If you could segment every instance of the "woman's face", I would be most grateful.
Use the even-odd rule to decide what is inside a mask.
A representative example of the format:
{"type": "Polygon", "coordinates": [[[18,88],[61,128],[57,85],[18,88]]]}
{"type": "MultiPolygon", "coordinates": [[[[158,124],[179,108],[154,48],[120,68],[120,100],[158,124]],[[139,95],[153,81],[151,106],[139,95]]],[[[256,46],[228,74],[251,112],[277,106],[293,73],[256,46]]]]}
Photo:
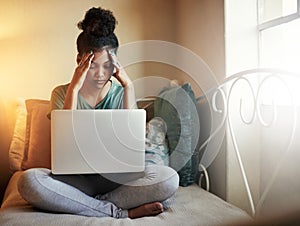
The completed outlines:
{"type": "Polygon", "coordinates": [[[109,81],[113,73],[113,71],[114,67],[110,59],[106,50],[101,50],[103,51],[98,51],[94,52],[94,58],[92,59],[90,68],[88,69],[87,76],[85,82],[92,86],[96,88],[103,88],[105,84],[109,81]]]}

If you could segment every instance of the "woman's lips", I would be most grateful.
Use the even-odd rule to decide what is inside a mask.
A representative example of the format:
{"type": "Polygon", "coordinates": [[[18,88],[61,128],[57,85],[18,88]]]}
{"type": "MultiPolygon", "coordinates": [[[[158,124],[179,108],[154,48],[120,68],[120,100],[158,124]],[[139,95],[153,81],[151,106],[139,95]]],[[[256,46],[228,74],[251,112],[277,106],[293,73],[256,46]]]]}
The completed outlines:
{"type": "Polygon", "coordinates": [[[95,79],[96,83],[101,84],[106,82],[106,80],[96,80],[95,79]]]}

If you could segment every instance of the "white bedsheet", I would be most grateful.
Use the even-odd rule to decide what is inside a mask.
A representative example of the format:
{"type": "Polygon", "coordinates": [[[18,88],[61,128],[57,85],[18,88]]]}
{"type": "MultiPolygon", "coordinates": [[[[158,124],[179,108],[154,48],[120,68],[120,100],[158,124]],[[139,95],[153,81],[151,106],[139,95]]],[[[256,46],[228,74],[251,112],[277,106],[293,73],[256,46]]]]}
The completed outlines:
{"type": "Polygon", "coordinates": [[[247,213],[236,207],[226,202],[212,194],[200,188],[196,185],[192,185],[188,187],[180,187],[174,196],[167,203],[169,207],[160,215],[153,217],[147,217],[131,220],[133,219],[115,219],[107,217],[103,218],[88,217],[65,214],[48,213],[40,211],[32,207],[24,200],[21,197],[17,190],[17,181],[22,172],[16,172],[11,179],[6,191],[6,193],[1,207],[0,216],[0,226],[15,225],[73,225],[117,225],[141,225],[145,226],[150,225],[205,225],[209,226],[218,225],[228,225],[237,221],[250,219],[247,213]]]}

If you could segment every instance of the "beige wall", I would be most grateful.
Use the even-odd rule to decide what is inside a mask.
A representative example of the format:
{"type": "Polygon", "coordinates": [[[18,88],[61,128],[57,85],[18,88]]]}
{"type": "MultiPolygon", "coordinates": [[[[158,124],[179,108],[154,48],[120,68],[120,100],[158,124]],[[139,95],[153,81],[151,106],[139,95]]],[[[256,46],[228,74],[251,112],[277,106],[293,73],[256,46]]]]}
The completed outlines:
{"type": "MultiPolygon", "coordinates": [[[[178,0],[169,5],[174,8],[170,12],[169,19],[170,30],[167,25],[163,29],[173,36],[165,36],[168,41],[174,42],[192,52],[190,53],[196,55],[195,57],[199,66],[199,70],[192,77],[193,70],[191,70],[189,74],[181,70],[182,67],[189,67],[189,61],[182,63],[186,59],[178,57],[181,64],[178,63],[179,68],[173,67],[169,65],[154,63],[147,63],[145,72],[146,76],[160,73],[169,79],[176,79],[181,83],[187,81],[191,83],[197,96],[201,95],[202,91],[205,91],[213,86],[216,82],[220,81],[225,77],[225,73],[224,22],[224,3],[220,0],[178,0]]],[[[157,24],[162,23],[157,20],[157,24]]],[[[148,36],[144,38],[150,38],[148,36]]]]}
{"type": "MultiPolygon", "coordinates": [[[[223,1],[215,0],[190,0],[186,1],[180,0],[154,0],[150,1],[138,0],[97,0],[74,1],[68,0],[57,1],[39,0],[20,0],[12,1],[0,0],[0,83],[1,97],[6,98],[24,97],[29,98],[48,98],[53,87],[58,84],[68,82],[71,78],[75,65],[76,51],[75,42],[79,31],[75,25],[82,19],[86,10],[93,6],[100,6],[112,10],[118,21],[116,31],[121,44],[149,39],[161,40],[171,42],[175,42],[190,49],[208,64],[212,70],[220,79],[224,74],[224,54],[223,1]]],[[[127,68],[128,73],[134,79],[144,76],[156,75],[183,81],[189,80],[189,76],[184,73],[179,69],[163,64],[147,62],[134,65],[127,68]]]]}
{"type": "Polygon", "coordinates": [[[224,3],[220,0],[199,0],[201,1],[193,0],[179,0],[177,5],[178,11],[178,17],[177,30],[178,28],[177,38],[178,44],[185,46],[193,51],[202,58],[204,62],[206,62],[213,72],[213,73],[219,81],[224,78],[225,68],[224,58],[225,54],[224,43],[224,3]]]}
{"type": "Polygon", "coordinates": [[[83,17],[86,10],[93,6],[101,6],[112,9],[120,22],[116,30],[121,42],[127,42],[142,39],[143,37],[141,30],[140,14],[138,12],[140,5],[135,3],[139,1],[96,1],[89,0],[85,1],[72,1],[70,0],[58,1],[36,0],[30,1],[23,0],[13,1],[0,0],[0,57],[1,95],[13,97],[14,96],[48,98],[51,90],[57,84],[67,82],[70,80],[75,65],[76,53],[75,41],[79,31],[76,25],[83,17]]]}

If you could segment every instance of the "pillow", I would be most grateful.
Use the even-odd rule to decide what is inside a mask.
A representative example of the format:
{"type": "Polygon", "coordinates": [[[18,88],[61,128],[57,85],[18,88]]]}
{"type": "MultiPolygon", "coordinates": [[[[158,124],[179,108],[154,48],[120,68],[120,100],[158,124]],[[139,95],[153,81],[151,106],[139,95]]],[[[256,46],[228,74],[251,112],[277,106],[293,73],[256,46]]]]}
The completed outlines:
{"type": "Polygon", "coordinates": [[[197,149],[197,144],[199,136],[199,132],[200,128],[198,115],[196,107],[194,94],[189,83],[187,83],[182,86],[164,88],[160,93],[154,104],[154,113],[155,117],[160,117],[167,123],[167,138],[170,151],[169,161],[169,165],[178,172],[180,179],[180,186],[187,186],[194,183],[198,175],[199,153],[197,149]]]}
{"type": "Polygon", "coordinates": [[[27,115],[25,105],[25,100],[23,99],[19,99],[16,108],[16,118],[12,139],[10,144],[9,153],[9,160],[10,170],[13,172],[21,170],[21,164],[23,159],[24,149],[25,139],[26,121],[26,117],[27,115]]]}
{"type": "Polygon", "coordinates": [[[21,166],[23,170],[31,168],[38,167],[50,168],[51,164],[51,149],[50,124],[51,126],[50,120],[46,117],[49,109],[49,100],[30,99],[26,101],[27,116],[26,127],[26,131],[25,140],[23,161],[21,166]]]}
{"type": "Polygon", "coordinates": [[[169,152],[167,144],[165,139],[167,128],[165,123],[163,119],[158,117],[155,117],[148,122],[146,126],[146,133],[145,154],[145,159],[146,165],[149,165],[153,164],[158,165],[164,165],[168,166],[169,164],[169,152]]]}

